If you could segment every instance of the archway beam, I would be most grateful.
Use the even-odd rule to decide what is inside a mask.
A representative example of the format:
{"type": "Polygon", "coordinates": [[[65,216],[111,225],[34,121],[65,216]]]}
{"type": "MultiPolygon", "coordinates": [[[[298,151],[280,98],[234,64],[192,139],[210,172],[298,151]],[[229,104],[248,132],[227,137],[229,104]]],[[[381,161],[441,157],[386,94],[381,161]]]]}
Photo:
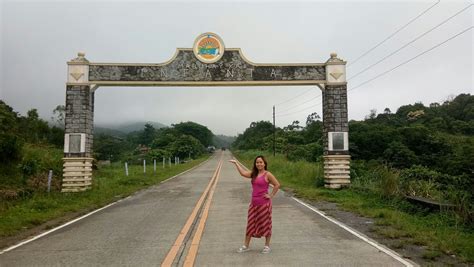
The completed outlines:
{"type": "Polygon", "coordinates": [[[211,63],[205,63],[198,59],[192,49],[177,49],[173,58],[162,64],[136,64],[92,63],[87,60],[84,53],[78,53],[78,57],[68,62],[68,80],[66,86],[66,101],[63,192],[73,192],[87,190],[92,185],[92,158],[94,95],[97,88],[107,86],[209,86],[287,86],[314,85],[322,88],[323,98],[324,175],[327,188],[339,188],[350,184],[349,169],[350,160],[348,142],[347,89],[345,66],[346,62],[338,59],[336,54],[331,54],[331,58],[324,63],[286,64],[259,64],[251,62],[243,56],[240,49],[225,49],[219,60],[211,63]]]}

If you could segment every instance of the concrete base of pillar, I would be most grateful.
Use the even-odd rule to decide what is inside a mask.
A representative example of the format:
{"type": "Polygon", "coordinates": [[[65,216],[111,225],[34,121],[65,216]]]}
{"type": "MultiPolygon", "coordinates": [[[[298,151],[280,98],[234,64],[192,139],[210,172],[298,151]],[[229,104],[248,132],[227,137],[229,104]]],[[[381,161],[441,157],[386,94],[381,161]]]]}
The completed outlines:
{"type": "Polygon", "coordinates": [[[63,173],[62,188],[61,192],[78,192],[87,190],[91,188],[92,184],[92,164],[93,158],[74,158],[63,158],[63,173]]]}
{"type": "Polygon", "coordinates": [[[324,172],[325,186],[326,188],[337,189],[344,187],[348,187],[350,184],[350,155],[327,155],[323,156],[324,160],[324,172]]]}

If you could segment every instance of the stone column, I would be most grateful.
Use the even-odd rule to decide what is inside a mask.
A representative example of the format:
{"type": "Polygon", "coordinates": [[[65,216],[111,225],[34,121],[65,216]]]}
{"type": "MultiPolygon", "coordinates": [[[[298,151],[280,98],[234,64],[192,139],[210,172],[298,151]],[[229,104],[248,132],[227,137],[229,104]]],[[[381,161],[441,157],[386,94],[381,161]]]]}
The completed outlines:
{"type": "Polygon", "coordinates": [[[340,188],[350,185],[350,161],[348,135],[349,127],[348,128],[347,97],[347,87],[345,66],[346,62],[338,58],[336,53],[332,53],[330,58],[326,63],[326,84],[323,93],[323,123],[324,169],[325,187],[330,188],[340,188]]]}
{"type": "Polygon", "coordinates": [[[78,57],[68,62],[68,80],[66,88],[65,129],[64,158],[62,192],[73,192],[84,191],[90,188],[92,183],[92,162],[93,126],[94,98],[94,92],[88,82],[89,66],[89,61],[85,58],[83,53],[78,53],[78,57]]]}

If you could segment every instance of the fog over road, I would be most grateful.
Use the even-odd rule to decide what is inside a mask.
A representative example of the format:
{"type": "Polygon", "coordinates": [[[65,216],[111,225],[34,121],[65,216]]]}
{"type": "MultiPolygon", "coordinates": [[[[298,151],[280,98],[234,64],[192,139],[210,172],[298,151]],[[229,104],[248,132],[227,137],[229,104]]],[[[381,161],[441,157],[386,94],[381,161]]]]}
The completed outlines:
{"type": "MultiPolygon", "coordinates": [[[[220,152],[203,164],[191,171],[158,185],[142,191],[109,207],[36,240],[0,255],[0,266],[157,266],[161,265],[186,223],[204,191],[209,190],[210,202],[207,219],[199,243],[195,243],[198,248],[194,262],[194,266],[390,266],[404,266],[404,264],[333,223],[281,192],[273,200],[273,221],[272,252],[268,254],[260,254],[265,239],[252,239],[251,251],[244,253],[235,252],[243,242],[246,224],[247,209],[250,198],[251,186],[249,180],[240,177],[233,164],[227,162],[232,156],[229,151],[220,152]],[[222,161],[220,172],[215,171],[222,161]],[[216,181],[215,188],[211,188],[212,181],[216,181]]],[[[200,223],[207,216],[197,215],[174,258],[172,266],[183,266],[191,244],[200,223]]],[[[200,212],[206,209],[206,201],[202,201],[200,212]]]]}

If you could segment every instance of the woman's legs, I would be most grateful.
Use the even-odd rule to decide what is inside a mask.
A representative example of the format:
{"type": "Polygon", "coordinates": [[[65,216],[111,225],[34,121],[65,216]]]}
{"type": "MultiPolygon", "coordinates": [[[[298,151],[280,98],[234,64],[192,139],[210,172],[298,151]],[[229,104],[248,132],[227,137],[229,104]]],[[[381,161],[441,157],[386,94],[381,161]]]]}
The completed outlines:
{"type": "Polygon", "coordinates": [[[246,235],[245,238],[244,246],[245,245],[246,247],[250,247],[249,246],[251,240],[251,236],[246,235]]]}
{"type": "Polygon", "coordinates": [[[265,242],[265,246],[269,246],[270,244],[271,236],[266,236],[265,239],[266,239],[265,242]]]}

